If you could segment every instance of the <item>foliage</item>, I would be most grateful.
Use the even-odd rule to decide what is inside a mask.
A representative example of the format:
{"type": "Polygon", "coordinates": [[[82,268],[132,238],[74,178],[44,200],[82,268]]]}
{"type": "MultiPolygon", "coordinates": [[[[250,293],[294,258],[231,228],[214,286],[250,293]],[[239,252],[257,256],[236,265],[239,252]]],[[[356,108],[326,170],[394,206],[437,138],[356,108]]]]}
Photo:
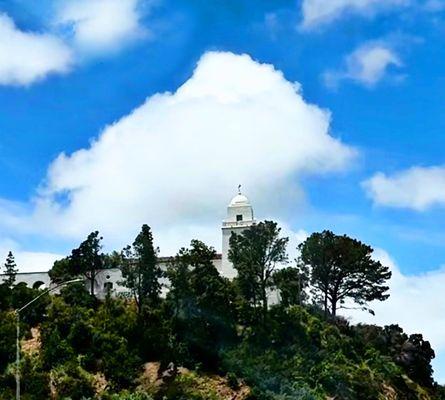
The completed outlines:
{"type": "Polygon", "coordinates": [[[54,262],[53,266],[49,273],[52,282],[60,283],[73,278],[83,277],[90,283],[90,295],[95,298],[95,279],[101,270],[112,263],[115,257],[110,255],[106,256],[101,252],[102,248],[101,242],[103,240],[98,231],[94,231],[80,244],[78,248],[73,249],[70,256],[54,262]]]}
{"type": "MultiPolygon", "coordinates": [[[[41,295],[44,290],[30,288],[23,282],[14,286],[11,291],[11,307],[14,309],[19,309],[28,303],[37,296],[41,295]]],[[[32,326],[34,326],[43,321],[46,308],[50,301],[49,295],[43,295],[36,304],[31,307],[28,307],[20,312],[20,320],[32,326]]]]}
{"type": "Polygon", "coordinates": [[[73,283],[69,285],[62,287],[60,291],[60,295],[66,304],[72,306],[78,306],[88,308],[93,308],[95,304],[94,298],[91,295],[86,289],[83,282],[79,282],[77,283],[73,283]]]}
{"type": "Polygon", "coordinates": [[[413,334],[408,336],[398,325],[393,325],[382,327],[371,325],[359,325],[353,328],[353,332],[370,347],[375,348],[383,354],[389,356],[396,364],[400,366],[411,379],[423,386],[428,387],[433,387],[434,381],[432,375],[433,371],[430,363],[435,356],[435,354],[427,340],[426,342],[420,334],[413,334]]]}
{"type": "Polygon", "coordinates": [[[245,380],[254,390],[255,398],[264,399],[324,399],[331,397],[346,399],[374,399],[385,398],[385,391],[394,391],[402,399],[420,399],[420,392],[432,397],[413,379],[411,386],[407,385],[400,367],[394,361],[371,346],[367,347],[366,351],[361,350],[368,345],[365,340],[347,329],[343,331],[301,307],[284,308],[280,306],[270,310],[272,314],[268,320],[268,330],[263,332],[264,337],[259,338],[255,335],[246,337],[240,345],[227,351],[223,357],[224,368],[232,371],[245,380]]]}
{"type": "Polygon", "coordinates": [[[313,233],[306,241],[299,245],[299,250],[301,254],[301,261],[304,266],[309,266],[312,286],[322,299],[326,316],[328,311],[328,302],[330,306],[330,312],[334,317],[339,306],[344,305],[345,301],[349,299],[366,309],[366,303],[373,300],[384,300],[389,297],[388,288],[384,283],[391,278],[391,273],[388,268],[372,258],[373,248],[345,235],[341,236],[336,235],[330,231],[324,231],[320,233],[313,233]]]}
{"type": "Polygon", "coordinates": [[[193,240],[189,249],[181,249],[168,268],[167,275],[170,281],[170,290],[167,296],[167,301],[172,311],[172,329],[177,341],[183,344],[187,352],[184,356],[188,361],[193,363],[197,359],[209,365],[215,365],[218,359],[218,352],[220,347],[234,338],[234,313],[231,303],[232,296],[231,287],[227,279],[221,277],[213,263],[216,253],[214,249],[197,240],[193,240]]]}
{"type": "MultiPolygon", "coordinates": [[[[142,400],[224,400],[235,391],[241,400],[315,400],[333,398],[347,400],[414,399],[433,400],[445,399],[445,389],[433,381],[431,363],[435,353],[421,334],[408,335],[398,326],[351,325],[339,316],[326,319],[317,304],[305,304],[310,300],[304,296],[309,276],[321,295],[325,293],[332,315],[349,295],[362,306],[374,296],[387,297],[384,282],[388,274],[384,266],[371,260],[372,249],[356,240],[326,232],[312,235],[302,247],[301,263],[296,267],[277,269],[277,265],[286,261],[286,238],[281,238],[276,223],[265,222],[232,237],[231,256],[240,275],[233,281],[221,277],[214,264],[215,250],[196,240],[178,252],[167,268],[168,290],[165,299],[160,295],[161,275],[155,262],[157,253],[148,226],[144,226],[126,257],[126,262],[136,261],[126,278],[135,272],[135,288],[139,303],[109,296],[103,301],[96,300],[81,284],[69,285],[53,296],[43,296],[21,313],[22,349],[21,366],[23,400],[65,399],[142,400]],[[31,327],[40,333],[40,342],[30,340],[35,348],[31,353],[25,344],[31,327]],[[152,377],[153,386],[138,386],[148,374],[147,363],[158,366],[152,377]],[[267,299],[269,290],[279,291],[279,303],[269,306],[267,299]],[[333,304],[335,283],[339,288],[337,304],[333,304]],[[358,280],[365,289],[357,289],[358,280]]],[[[0,283],[0,400],[13,399],[15,387],[14,372],[16,321],[14,311],[42,293],[23,284],[10,285],[0,283]]],[[[99,233],[94,232],[67,258],[56,262],[52,271],[54,277],[61,280],[81,275],[94,276],[100,266],[122,265],[119,253],[102,256],[99,233]]]]}
{"type": "Polygon", "coordinates": [[[122,284],[131,290],[140,312],[145,304],[149,305],[158,303],[161,290],[160,278],[162,277],[162,272],[157,262],[157,257],[158,249],[155,249],[153,243],[153,237],[150,229],[148,225],[144,224],[140,232],[131,246],[127,246],[122,252],[122,265],[121,269],[123,278],[122,284]]]}
{"type": "Polygon", "coordinates": [[[286,249],[288,238],[280,237],[281,228],[278,227],[277,223],[270,221],[265,221],[252,226],[244,231],[240,234],[232,233],[230,240],[229,259],[233,264],[238,273],[237,281],[241,295],[248,305],[252,307],[254,316],[259,317],[264,321],[267,313],[268,303],[268,290],[272,285],[272,275],[278,264],[284,264],[287,260],[286,249]],[[256,312],[260,309],[260,315],[256,312]]]}
{"type": "Polygon", "coordinates": [[[302,305],[306,300],[307,296],[304,290],[306,287],[308,278],[306,274],[297,268],[291,267],[283,268],[274,272],[272,276],[273,284],[274,288],[278,291],[280,298],[280,304],[286,307],[294,305],[302,305]]]}
{"type": "Polygon", "coordinates": [[[123,261],[121,252],[115,251],[115,250],[108,254],[104,254],[104,268],[111,269],[111,268],[115,268],[117,269],[122,267],[123,261]]]}
{"type": "Polygon", "coordinates": [[[15,348],[16,326],[16,319],[15,315],[11,312],[4,311],[0,313],[0,373],[4,372],[8,364],[14,360],[15,354],[15,348]]]}
{"type": "Polygon", "coordinates": [[[104,256],[101,252],[102,248],[101,242],[102,238],[97,230],[88,235],[87,239],[81,243],[79,247],[75,249],[73,249],[69,258],[69,268],[76,276],[80,275],[85,277],[90,283],[90,293],[94,298],[94,293],[95,279],[97,275],[104,266],[104,256]]]}
{"type": "MultiPolygon", "coordinates": [[[[22,391],[26,394],[32,394],[32,398],[30,395],[30,400],[47,400],[50,396],[50,374],[42,368],[41,359],[35,355],[27,355],[22,358],[21,368],[22,380],[22,391]]],[[[26,396],[23,398],[26,400],[26,396]]]]}
{"type": "Polygon", "coordinates": [[[15,259],[11,251],[9,251],[4,266],[4,276],[3,281],[7,286],[12,287],[15,282],[16,276],[18,270],[17,266],[15,262],[15,259]]]}
{"type": "Polygon", "coordinates": [[[76,277],[75,272],[70,269],[70,261],[69,257],[66,257],[55,261],[51,269],[48,273],[50,278],[52,282],[56,283],[60,283],[71,279],[76,277]]]}
{"type": "Polygon", "coordinates": [[[113,394],[109,396],[104,398],[104,400],[153,400],[153,399],[150,395],[140,392],[131,393],[127,391],[124,391],[118,394],[113,394]]]}
{"type": "Polygon", "coordinates": [[[92,375],[85,371],[75,360],[61,365],[52,370],[51,377],[55,391],[57,395],[57,399],[64,400],[62,399],[81,400],[94,396],[93,380],[92,375]]]}

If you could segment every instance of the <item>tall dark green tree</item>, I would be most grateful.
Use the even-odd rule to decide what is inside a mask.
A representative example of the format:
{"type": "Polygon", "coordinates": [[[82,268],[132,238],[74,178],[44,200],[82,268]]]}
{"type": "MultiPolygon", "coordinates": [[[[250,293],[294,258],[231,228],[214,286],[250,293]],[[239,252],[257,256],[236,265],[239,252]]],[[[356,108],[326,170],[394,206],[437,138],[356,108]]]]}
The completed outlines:
{"type": "Polygon", "coordinates": [[[227,280],[220,275],[213,262],[216,258],[216,252],[214,248],[209,247],[199,240],[192,240],[190,248],[184,255],[185,261],[189,266],[190,270],[190,288],[193,294],[197,308],[203,319],[211,315],[223,318],[227,318],[230,308],[231,292],[227,280]]]}
{"type": "Polygon", "coordinates": [[[391,278],[391,273],[388,268],[372,258],[373,250],[370,246],[344,235],[340,236],[328,231],[324,231],[320,233],[313,233],[306,241],[299,245],[301,256],[301,263],[310,269],[310,281],[317,295],[321,297],[324,307],[326,317],[329,311],[334,317],[339,307],[343,307],[348,299],[357,304],[362,308],[372,312],[366,305],[370,301],[377,300],[382,301],[389,298],[387,282],[391,278]]]}
{"type": "Polygon", "coordinates": [[[68,266],[70,271],[75,276],[83,276],[90,282],[90,294],[94,297],[96,277],[104,265],[104,254],[101,252],[102,248],[101,242],[102,238],[97,230],[88,235],[87,239],[80,244],[80,246],[72,251],[69,260],[68,266]]]}
{"type": "Polygon", "coordinates": [[[4,275],[3,282],[11,288],[14,284],[16,279],[16,275],[18,271],[18,269],[13,254],[10,250],[9,252],[4,265],[4,275]]]}
{"type": "Polygon", "coordinates": [[[135,239],[132,246],[127,246],[122,252],[122,267],[123,285],[130,289],[133,295],[139,311],[141,311],[144,304],[156,304],[159,300],[160,293],[162,288],[160,280],[163,274],[157,260],[158,249],[153,246],[153,236],[150,227],[144,223],[140,232],[135,239]]]}
{"type": "Polygon", "coordinates": [[[189,356],[194,359],[201,358],[207,363],[215,363],[218,356],[218,348],[224,343],[231,340],[234,336],[234,313],[231,305],[234,295],[229,281],[221,276],[213,263],[216,253],[214,249],[197,240],[192,240],[190,248],[181,250],[170,264],[167,273],[170,283],[170,289],[167,296],[167,300],[173,311],[174,331],[180,342],[184,343],[189,350],[189,356]]]}
{"type": "Polygon", "coordinates": [[[268,290],[272,285],[272,275],[278,265],[283,264],[287,262],[287,257],[286,248],[288,241],[288,237],[280,237],[281,230],[275,222],[271,221],[263,221],[245,230],[240,234],[232,233],[230,240],[229,259],[233,264],[238,273],[237,281],[239,285],[241,293],[244,298],[256,313],[259,309],[264,320],[268,307],[268,290]]]}

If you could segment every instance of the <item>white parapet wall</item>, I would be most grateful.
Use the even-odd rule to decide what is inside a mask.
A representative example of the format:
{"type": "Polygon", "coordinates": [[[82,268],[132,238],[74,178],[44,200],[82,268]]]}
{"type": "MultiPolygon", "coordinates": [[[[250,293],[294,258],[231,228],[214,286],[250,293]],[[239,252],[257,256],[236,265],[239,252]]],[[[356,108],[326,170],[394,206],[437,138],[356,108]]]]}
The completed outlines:
{"type": "MultiPolygon", "coordinates": [[[[122,283],[123,279],[121,271],[119,268],[102,269],[96,276],[94,288],[96,297],[103,300],[109,292],[112,297],[122,296],[127,298],[131,297],[130,291],[122,283]]],[[[24,283],[31,288],[38,288],[42,289],[50,287],[52,285],[48,272],[36,272],[16,273],[16,284],[24,283]]],[[[167,268],[169,263],[174,258],[170,257],[161,257],[159,260],[159,264],[164,272],[167,268]]],[[[161,278],[161,283],[163,287],[162,295],[165,296],[169,287],[168,280],[165,278],[161,278]]],[[[219,271],[221,268],[221,255],[218,253],[213,262],[215,266],[219,271]]],[[[85,288],[90,291],[90,280],[85,280],[85,288]]],[[[0,274],[0,282],[2,282],[5,275],[0,274]]]]}

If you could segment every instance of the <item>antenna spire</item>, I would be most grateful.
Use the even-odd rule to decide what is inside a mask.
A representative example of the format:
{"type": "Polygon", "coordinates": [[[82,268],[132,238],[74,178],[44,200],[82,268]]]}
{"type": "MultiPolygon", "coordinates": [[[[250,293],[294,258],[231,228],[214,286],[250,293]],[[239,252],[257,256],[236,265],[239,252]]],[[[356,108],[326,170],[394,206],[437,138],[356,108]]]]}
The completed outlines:
{"type": "Polygon", "coordinates": [[[238,194],[241,195],[241,184],[239,184],[238,187],[238,194]]]}

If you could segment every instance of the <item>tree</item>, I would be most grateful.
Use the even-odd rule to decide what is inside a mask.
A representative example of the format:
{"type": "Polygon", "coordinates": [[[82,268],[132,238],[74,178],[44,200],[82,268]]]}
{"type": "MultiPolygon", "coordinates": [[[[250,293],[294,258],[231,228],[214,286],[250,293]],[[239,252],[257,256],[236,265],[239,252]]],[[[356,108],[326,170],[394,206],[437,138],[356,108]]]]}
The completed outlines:
{"type": "Polygon", "coordinates": [[[193,295],[190,280],[190,268],[187,255],[189,250],[185,248],[181,248],[178,253],[168,265],[166,273],[169,283],[169,290],[167,294],[167,299],[172,309],[174,318],[182,317],[186,317],[191,309],[193,308],[192,301],[193,295]]]}
{"type": "Polygon", "coordinates": [[[66,304],[70,306],[79,306],[87,308],[94,308],[94,300],[86,288],[84,282],[78,282],[62,287],[60,291],[60,295],[66,304]]]}
{"type": "Polygon", "coordinates": [[[137,305],[139,311],[141,311],[144,304],[156,304],[159,300],[159,296],[162,288],[160,280],[162,276],[162,271],[158,263],[157,257],[158,249],[154,247],[152,233],[149,226],[144,224],[140,232],[137,236],[132,246],[127,246],[122,252],[122,267],[123,285],[131,290],[137,305]]]}
{"type": "Polygon", "coordinates": [[[104,255],[104,267],[109,269],[114,268],[121,268],[123,262],[122,253],[114,250],[110,253],[104,255]]]}
{"type": "Polygon", "coordinates": [[[273,285],[278,291],[280,299],[280,302],[285,308],[293,305],[301,305],[305,299],[306,296],[304,290],[307,285],[307,276],[300,269],[293,267],[288,267],[275,271],[272,276],[273,285]]]}
{"type": "Polygon", "coordinates": [[[422,334],[412,334],[402,347],[399,362],[408,372],[408,375],[422,386],[432,387],[434,383],[433,373],[433,369],[430,362],[435,358],[435,353],[428,341],[424,340],[422,334]]]}
{"type": "Polygon", "coordinates": [[[2,374],[6,368],[8,364],[14,360],[15,353],[14,343],[15,345],[16,323],[16,318],[13,312],[0,312],[0,374],[2,374]]]}
{"type": "Polygon", "coordinates": [[[412,334],[408,336],[400,326],[394,324],[383,327],[372,325],[358,325],[352,328],[354,331],[367,347],[373,347],[379,351],[382,355],[388,356],[407,373],[410,378],[422,386],[432,387],[434,383],[431,361],[435,358],[435,353],[429,342],[425,340],[421,334],[412,334]]]}
{"type": "Polygon", "coordinates": [[[389,297],[388,288],[385,283],[392,277],[388,267],[384,266],[378,261],[372,259],[373,248],[345,235],[341,236],[335,234],[330,231],[324,231],[320,233],[313,233],[306,241],[299,245],[301,263],[310,268],[310,281],[317,295],[321,296],[323,302],[326,318],[329,311],[334,317],[339,307],[344,307],[345,300],[349,299],[368,311],[373,312],[366,307],[367,302],[375,300],[383,301],[389,297]]]}
{"type": "Polygon", "coordinates": [[[102,237],[100,236],[98,231],[91,232],[85,241],[81,243],[79,247],[73,250],[69,258],[69,270],[76,276],[82,275],[88,280],[90,281],[90,293],[94,298],[94,286],[96,277],[104,265],[104,257],[101,251],[102,247],[101,243],[102,237]]]}
{"type": "Polygon", "coordinates": [[[180,342],[184,342],[189,350],[189,354],[193,359],[197,358],[217,366],[218,349],[226,341],[230,341],[234,335],[234,315],[231,305],[231,301],[234,297],[228,280],[220,275],[213,262],[216,257],[216,251],[211,247],[206,246],[202,241],[192,240],[189,249],[181,249],[169,266],[167,272],[171,287],[169,291],[167,299],[173,310],[174,330],[180,342]]]}
{"type": "Polygon", "coordinates": [[[17,265],[16,265],[14,256],[13,255],[11,251],[10,250],[5,261],[4,268],[5,272],[4,273],[5,277],[3,278],[3,282],[11,288],[14,284],[16,279],[16,275],[18,271],[17,265]]]}
{"type": "Polygon", "coordinates": [[[288,241],[287,237],[280,237],[281,228],[279,228],[275,222],[269,221],[264,221],[252,226],[244,231],[240,234],[232,233],[230,240],[229,259],[233,264],[238,273],[237,281],[239,285],[241,292],[246,301],[251,305],[256,313],[257,309],[261,308],[263,321],[267,313],[268,305],[268,290],[272,284],[272,275],[277,265],[287,262],[286,248],[288,241]]]}
{"type": "Polygon", "coordinates": [[[77,275],[71,270],[70,257],[66,257],[55,261],[52,268],[48,273],[50,278],[52,282],[60,283],[73,278],[77,275]]]}

